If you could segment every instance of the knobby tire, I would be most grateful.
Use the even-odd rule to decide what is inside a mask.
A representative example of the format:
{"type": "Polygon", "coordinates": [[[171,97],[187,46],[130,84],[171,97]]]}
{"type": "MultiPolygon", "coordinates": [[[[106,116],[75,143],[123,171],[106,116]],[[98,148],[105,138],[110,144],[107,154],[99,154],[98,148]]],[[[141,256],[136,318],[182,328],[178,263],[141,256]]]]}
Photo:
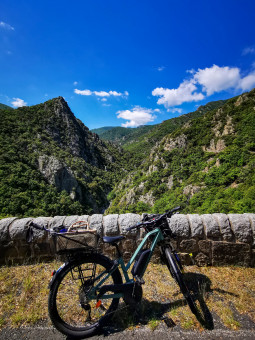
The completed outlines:
{"type": "MultiPolygon", "coordinates": [[[[53,283],[50,290],[48,303],[49,315],[54,326],[63,334],[76,338],[83,338],[92,336],[98,333],[103,326],[110,320],[118,306],[119,298],[103,299],[101,306],[96,308],[96,300],[86,301],[86,294],[93,285],[87,279],[86,283],[82,285],[79,275],[78,269],[83,269],[84,276],[89,274],[89,268],[95,268],[93,264],[96,264],[96,274],[105,270],[109,271],[113,267],[113,262],[108,258],[103,255],[90,253],[92,254],[83,254],[77,259],[72,261],[59,271],[57,279],[53,283]]],[[[103,284],[122,284],[122,279],[119,270],[117,268],[103,284]]]]}
{"type": "Polygon", "coordinates": [[[199,313],[198,309],[194,301],[186,284],[183,278],[183,276],[180,270],[180,266],[177,262],[174,255],[171,252],[169,248],[165,248],[165,254],[167,262],[168,268],[172,276],[175,280],[179,286],[181,291],[185,298],[192,312],[196,315],[200,314],[199,313]]]}

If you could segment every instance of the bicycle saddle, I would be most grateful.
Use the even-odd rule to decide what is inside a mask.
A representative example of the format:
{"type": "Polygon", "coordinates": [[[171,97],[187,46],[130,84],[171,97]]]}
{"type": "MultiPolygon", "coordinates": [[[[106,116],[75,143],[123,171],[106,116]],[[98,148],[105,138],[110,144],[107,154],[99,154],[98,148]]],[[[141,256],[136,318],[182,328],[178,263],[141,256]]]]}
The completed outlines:
{"type": "Polygon", "coordinates": [[[103,237],[103,242],[113,244],[111,243],[115,243],[125,238],[125,236],[119,235],[121,236],[116,236],[112,237],[106,236],[103,237]]]}

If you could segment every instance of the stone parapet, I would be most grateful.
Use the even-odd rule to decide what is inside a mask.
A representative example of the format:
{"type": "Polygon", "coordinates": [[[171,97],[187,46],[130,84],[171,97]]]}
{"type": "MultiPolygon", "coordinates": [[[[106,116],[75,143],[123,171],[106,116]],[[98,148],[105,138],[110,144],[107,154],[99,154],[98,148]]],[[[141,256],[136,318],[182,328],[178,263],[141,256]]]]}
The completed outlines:
{"type": "MultiPolygon", "coordinates": [[[[219,213],[202,215],[194,214],[177,214],[168,220],[169,226],[174,236],[173,243],[177,250],[181,254],[181,258],[189,264],[194,263],[200,265],[230,265],[251,266],[255,266],[255,214],[251,213],[241,214],[226,214],[219,213]],[[186,255],[192,253],[192,260],[186,255]]],[[[113,236],[123,234],[125,237],[120,246],[126,260],[128,259],[140,242],[144,234],[143,230],[127,232],[127,228],[141,221],[143,216],[131,213],[126,214],[115,214],[107,215],[95,214],[91,216],[83,215],[28,218],[19,219],[14,217],[0,220],[0,264],[24,262],[32,260],[46,260],[54,258],[55,254],[51,246],[53,242],[47,233],[38,230],[34,230],[34,240],[31,244],[26,242],[26,234],[29,223],[32,219],[35,223],[50,229],[61,226],[67,227],[77,221],[87,221],[90,229],[96,229],[99,236],[113,236]]],[[[114,257],[114,247],[101,243],[102,251],[108,255],[114,257]]],[[[159,260],[159,252],[155,251],[154,261],[159,260]]]]}

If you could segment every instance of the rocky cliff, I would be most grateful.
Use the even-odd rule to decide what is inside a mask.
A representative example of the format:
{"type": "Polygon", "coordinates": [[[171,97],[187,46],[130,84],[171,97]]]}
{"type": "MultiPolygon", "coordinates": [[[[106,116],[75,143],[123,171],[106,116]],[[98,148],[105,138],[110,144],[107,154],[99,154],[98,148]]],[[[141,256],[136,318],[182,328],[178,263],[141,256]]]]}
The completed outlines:
{"type": "Polygon", "coordinates": [[[127,174],[115,188],[112,194],[113,198],[108,213],[141,212],[147,211],[159,213],[178,205],[182,205],[184,213],[215,213],[219,212],[230,213],[254,212],[255,204],[255,89],[250,92],[221,103],[222,106],[206,112],[201,116],[194,119],[187,120],[180,126],[172,132],[167,134],[151,148],[148,156],[142,159],[141,164],[132,172],[127,174]]]}
{"type": "Polygon", "coordinates": [[[111,189],[121,166],[121,153],[118,148],[107,142],[101,141],[97,135],[90,132],[88,128],[74,116],[67,103],[61,96],[44,103],[30,107],[23,107],[16,110],[1,110],[0,134],[1,152],[0,174],[1,178],[0,190],[1,194],[0,203],[0,215],[25,215],[52,214],[85,212],[102,212],[108,205],[107,195],[111,189]]]}

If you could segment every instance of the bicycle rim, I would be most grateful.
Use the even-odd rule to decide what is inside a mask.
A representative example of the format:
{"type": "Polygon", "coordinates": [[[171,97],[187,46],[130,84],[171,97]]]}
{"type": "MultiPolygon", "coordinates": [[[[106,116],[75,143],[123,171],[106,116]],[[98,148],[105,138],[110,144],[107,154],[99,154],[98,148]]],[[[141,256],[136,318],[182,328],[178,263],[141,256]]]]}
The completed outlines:
{"type": "Polygon", "coordinates": [[[199,313],[198,307],[196,305],[195,301],[192,296],[185,282],[178,263],[176,261],[175,257],[167,247],[165,251],[166,258],[169,270],[172,276],[175,280],[178,285],[179,285],[180,289],[188,304],[193,314],[198,315],[199,313]]]}
{"type": "MultiPolygon", "coordinates": [[[[67,335],[76,336],[90,336],[97,332],[112,316],[118,305],[119,299],[115,298],[103,299],[98,304],[96,299],[90,299],[89,294],[93,286],[99,281],[93,282],[95,278],[105,271],[105,276],[111,267],[113,262],[101,255],[86,257],[81,261],[71,264],[64,269],[59,278],[53,285],[49,297],[49,312],[52,322],[59,331],[67,335]]],[[[121,278],[118,271],[112,274],[103,284],[121,283],[121,278]]]]}

